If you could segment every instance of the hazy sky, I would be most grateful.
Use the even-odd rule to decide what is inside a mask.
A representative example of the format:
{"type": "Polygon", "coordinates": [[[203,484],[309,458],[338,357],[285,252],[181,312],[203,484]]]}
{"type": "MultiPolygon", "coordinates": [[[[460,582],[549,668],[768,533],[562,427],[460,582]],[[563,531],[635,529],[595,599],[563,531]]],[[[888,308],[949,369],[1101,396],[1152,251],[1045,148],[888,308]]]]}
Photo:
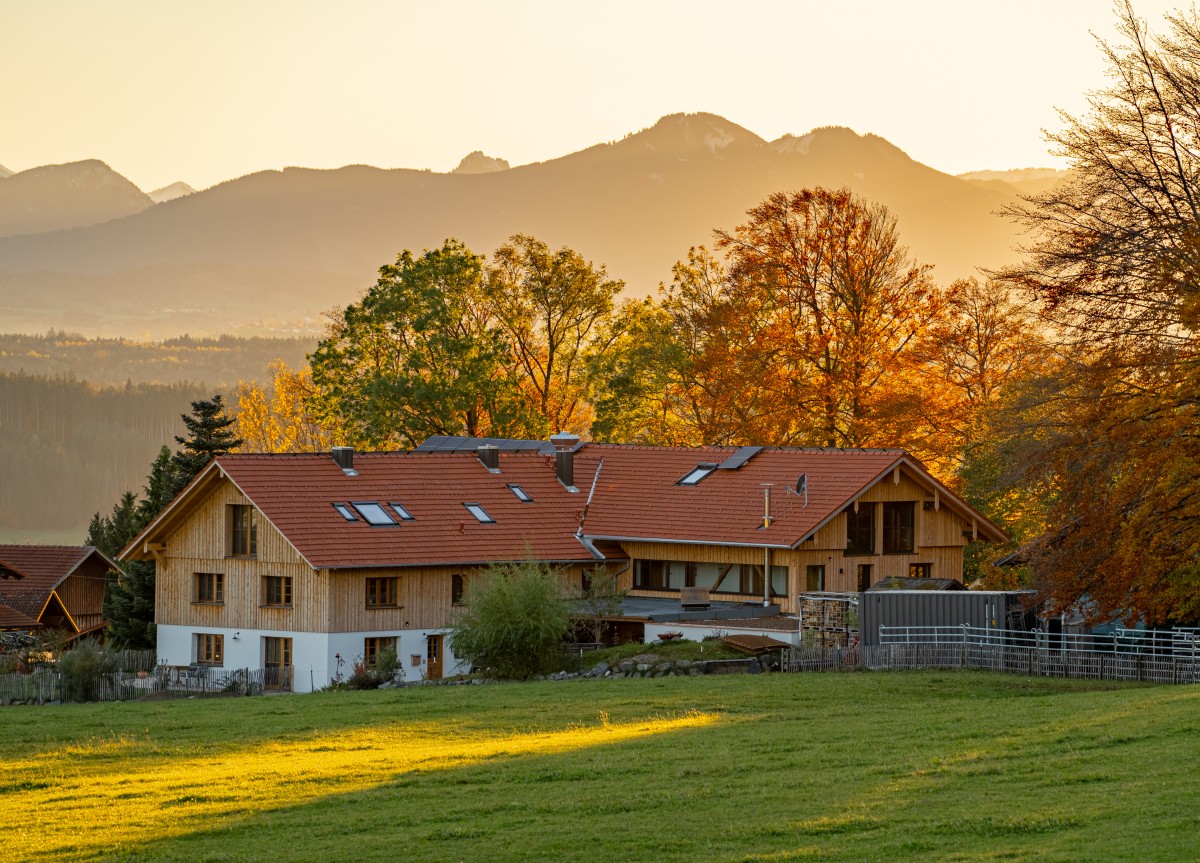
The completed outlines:
{"type": "MultiPolygon", "coordinates": [[[[1104,85],[1103,67],[1090,31],[1111,38],[1115,19],[1108,0],[796,0],[789,2],[654,2],[304,2],[0,0],[0,163],[11,170],[89,158],[101,158],[147,191],[180,179],[200,188],[253,171],[287,166],[332,167],[356,163],[448,171],[475,148],[518,164],[549,159],[647,127],[667,113],[715,112],[768,139],[829,124],[880,134],[926,164],[947,172],[1060,164],[1048,154],[1040,129],[1060,126],[1055,108],[1082,111],[1084,92],[1104,85]]],[[[1136,10],[1157,30],[1176,0],[1135,0],[1136,10]]]]}

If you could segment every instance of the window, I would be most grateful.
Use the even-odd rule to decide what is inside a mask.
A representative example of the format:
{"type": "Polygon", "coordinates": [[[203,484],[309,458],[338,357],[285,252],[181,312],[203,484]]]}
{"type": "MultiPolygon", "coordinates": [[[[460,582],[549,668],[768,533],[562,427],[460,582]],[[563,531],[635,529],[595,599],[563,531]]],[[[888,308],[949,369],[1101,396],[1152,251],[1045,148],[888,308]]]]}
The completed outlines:
{"type": "Polygon", "coordinates": [[[463,574],[453,574],[451,578],[451,597],[453,605],[462,605],[465,600],[465,580],[463,574]]]}
{"type": "Polygon", "coordinates": [[[230,554],[234,556],[255,557],[257,552],[257,513],[253,506],[247,505],[230,505],[230,554]]]}
{"type": "Polygon", "coordinates": [[[825,590],[825,565],[808,565],[806,569],[806,591],[811,592],[819,592],[825,590]]]}
{"type": "Polygon", "coordinates": [[[366,595],[365,600],[367,608],[397,607],[398,577],[371,577],[366,579],[366,595]]]}
{"type": "Polygon", "coordinates": [[[390,637],[369,637],[364,639],[364,649],[363,656],[365,665],[370,668],[376,667],[380,651],[385,650],[390,650],[394,653],[397,648],[396,637],[392,636],[390,637]]]}
{"type": "Polygon", "coordinates": [[[873,565],[869,564],[859,564],[857,567],[857,590],[860,592],[866,591],[871,586],[873,565]]]}
{"type": "Polygon", "coordinates": [[[889,502],[883,504],[883,553],[913,553],[915,546],[915,502],[889,502]]]}
{"type": "Polygon", "coordinates": [[[695,485],[716,469],[716,465],[711,463],[702,463],[678,481],[677,485],[695,485]]]}
{"type": "Polygon", "coordinates": [[[263,606],[291,607],[293,603],[292,594],[292,576],[263,576],[262,580],[263,592],[263,606]]]}
{"type": "Polygon", "coordinates": [[[932,564],[927,562],[925,563],[913,563],[909,565],[909,578],[932,578],[932,564]]]}
{"type": "Polygon", "coordinates": [[[223,635],[199,633],[196,637],[196,664],[223,666],[223,635]]]}
{"type": "Polygon", "coordinates": [[[646,589],[663,589],[667,587],[665,576],[668,565],[663,561],[638,559],[635,565],[635,587],[646,589]]]}
{"type": "Polygon", "coordinates": [[[532,498],[520,485],[510,484],[508,487],[521,502],[532,502],[532,498]]]}
{"type": "Polygon", "coordinates": [[[847,521],[847,539],[846,554],[875,554],[875,503],[859,502],[857,512],[853,506],[845,510],[847,521]]]}
{"type": "Polygon", "coordinates": [[[354,502],[353,505],[358,512],[368,524],[374,526],[395,525],[396,521],[388,513],[381,504],[374,502],[354,502]]]}
{"type": "Polygon", "coordinates": [[[223,573],[194,573],[194,582],[193,603],[223,604],[223,573]]]}
{"type": "Polygon", "coordinates": [[[401,520],[413,520],[413,516],[408,511],[401,503],[395,502],[391,502],[390,505],[401,520]]]}
{"type": "MultiPolygon", "coordinates": [[[[698,562],[648,560],[637,560],[634,569],[634,587],[639,589],[660,590],[679,590],[685,587],[705,587],[712,593],[718,593],[761,596],[763,592],[763,566],[759,564],[730,564],[698,562]]],[[[786,596],[789,570],[786,566],[771,566],[770,596],[786,596]]]]}
{"type": "Polygon", "coordinates": [[[479,503],[464,503],[464,505],[473,516],[481,523],[494,523],[494,520],[479,503]]]}
{"type": "Polygon", "coordinates": [[[337,512],[343,516],[347,521],[357,521],[358,519],[354,512],[347,504],[341,503],[334,503],[333,506],[337,512]]]}

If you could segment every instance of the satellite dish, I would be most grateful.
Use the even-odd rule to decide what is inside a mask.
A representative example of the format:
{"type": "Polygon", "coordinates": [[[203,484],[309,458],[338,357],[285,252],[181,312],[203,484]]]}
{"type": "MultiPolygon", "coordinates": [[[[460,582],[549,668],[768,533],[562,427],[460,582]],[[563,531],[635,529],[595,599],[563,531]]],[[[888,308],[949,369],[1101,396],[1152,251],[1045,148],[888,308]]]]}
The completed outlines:
{"type": "Polygon", "coordinates": [[[797,478],[795,489],[797,494],[807,494],[807,474],[802,474],[797,478]]]}

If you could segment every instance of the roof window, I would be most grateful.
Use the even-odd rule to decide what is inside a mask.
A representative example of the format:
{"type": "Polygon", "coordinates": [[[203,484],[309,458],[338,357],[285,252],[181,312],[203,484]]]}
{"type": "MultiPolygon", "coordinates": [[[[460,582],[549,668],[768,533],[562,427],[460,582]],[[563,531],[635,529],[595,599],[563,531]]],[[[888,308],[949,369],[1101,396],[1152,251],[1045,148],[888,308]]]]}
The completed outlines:
{"type": "Polygon", "coordinates": [[[465,508],[481,523],[494,523],[495,520],[491,517],[481,505],[477,503],[464,503],[465,508]]]}
{"type": "Polygon", "coordinates": [[[349,506],[343,503],[334,503],[333,506],[337,512],[343,516],[348,521],[355,521],[359,520],[349,506]]]}
{"type": "Polygon", "coordinates": [[[376,502],[354,502],[353,506],[368,524],[375,526],[395,525],[396,521],[387,512],[382,505],[376,502]]]}
{"type": "Polygon", "coordinates": [[[391,502],[390,505],[402,521],[403,520],[413,520],[413,517],[401,503],[397,502],[391,502]]]}
{"type": "Polygon", "coordinates": [[[716,465],[712,463],[702,463],[678,481],[677,485],[696,485],[716,469],[716,465]]]}
{"type": "Polygon", "coordinates": [[[515,484],[509,484],[508,487],[521,502],[532,502],[533,500],[531,496],[519,485],[515,484]]]}

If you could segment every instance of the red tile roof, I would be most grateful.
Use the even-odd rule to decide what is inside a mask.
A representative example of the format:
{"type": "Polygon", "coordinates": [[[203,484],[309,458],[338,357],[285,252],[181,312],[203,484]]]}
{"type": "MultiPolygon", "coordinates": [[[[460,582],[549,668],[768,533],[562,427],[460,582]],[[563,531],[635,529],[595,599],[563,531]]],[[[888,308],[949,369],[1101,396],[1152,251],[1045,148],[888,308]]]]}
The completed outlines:
{"type": "Polygon", "coordinates": [[[41,624],[35,619],[7,605],[0,604],[0,631],[28,631],[39,628],[41,624]]]}
{"type": "Polygon", "coordinates": [[[736,453],[736,448],[665,448],[595,444],[586,446],[577,456],[576,477],[580,482],[582,465],[588,484],[603,457],[593,505],[589,508],[584,531],[589,536],[617,539],[645,539],[737,545],[791,547],[799,543],[883,475],[908,458],[903,450],[762,449],[736,469],[717,468],[693,486],[677,484],[701,463],[719,463],[736,453]],[[771,524],[764,529],[764,483],[771,483],[771,524]],[[794,492],[800,475],[807,476],[807,498],[794,492]]]}
{"type": "Polygon", "coordinates": [[[90,546],[12,545],[0,545],[0,560],[7,567],[23,576],[19,581],[0,580],[0,602],[34,617],[40,614],[50,593],[80,566],[90,556],[97,555],[111,565],[101,552],[90,546]]]}
{"type": "Polygon", "coordinates": [[[460,451],[426,451],[355,454],[355,476],[346,475],[329,454],[239,454],[219,457],[123,554],[128,557],[144,556],[143,541],[166,536],[161,528],[183,517],[223,475],[229,478],[315,568],[341,568],[483,563],[532,557],[546,561],[585,561],[622,554],[615,541],[635,539],[687,543],[789,548],[800,544],[868,488],[898,468],[915,476],[967,519],[977,518],[981,536],[1001,540],[1003,533],[930,476],[918,462],[899,449],[854,450],[714,447],[684,448],[583,444],[576,448],[574,477],[578,492],[572,493],[556,479],[554,456],[534,451],[501,451],[499,474],[489,472],[465,438],[460,451]],[[414,519],[376,528],[363,521],[345,521],[332,504],[357,502],[401,503],[414,519]],[[736,455],[737,467],[715,469],[695,485],[681,486],[678,482],[702,463],[718,464],[736,455]],[[479,503],[496,522],[481,525],[463,505],[479,503]],[[771,523],[763,529],[764,483],[771,483],[771,523]],[[519,484],[534,500],[522,503],[508,486],[519,484]],[[795,493],[799,476],[806,476],[807,495],[795,493]],[[575,536],[582,518],[587,547],[575,536]],[[583,515],[595,479],[594,496],[583,515]]]}
{"type": "Polygon", "coordinates": [[[591,561],[595,558],[575,536],[584,500],[583,494],[569,492],[556,478],[552,461],[536,453],[504,453],[498,474],[491,473],[473,453],[361,453],[354,456],[355,477],[346,475],[328,454],[294,455],[232,455],[219,457],[217,465],[316,569],[432,564],[458,564],[518,560],[530,555],[545,561],[591,561]],[[362,520],[348,522],[334,509],[333,503],[399,502],[414,518],[393,526],[373,527],[362,520]],[[463,504],[479,503],[495,522],[479,523],[463,504]],[[520,485],[533,500],[527,504],[518,499],[509,485],[520,485]]]}

